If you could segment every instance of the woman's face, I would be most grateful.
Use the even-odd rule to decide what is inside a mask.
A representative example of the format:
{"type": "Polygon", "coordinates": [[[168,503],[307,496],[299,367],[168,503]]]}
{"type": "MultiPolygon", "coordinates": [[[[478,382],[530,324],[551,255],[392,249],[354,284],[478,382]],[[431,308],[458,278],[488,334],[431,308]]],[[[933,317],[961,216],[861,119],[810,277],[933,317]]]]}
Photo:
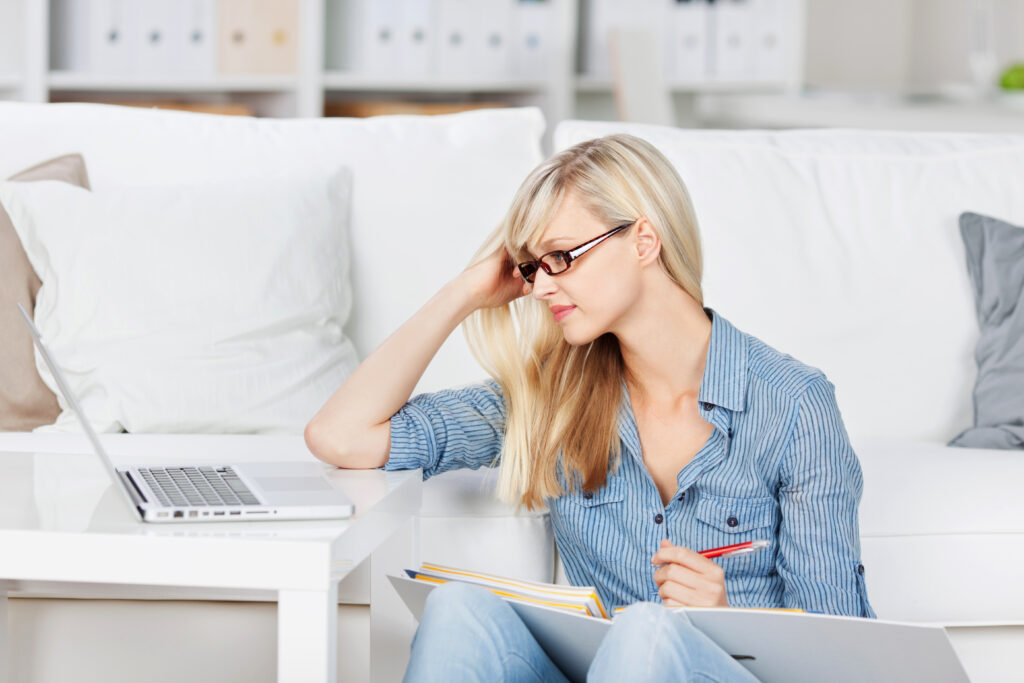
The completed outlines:
{"type": "MultiPolygon", "coordinates": [[[[631,228],[619,232],[604,240],[574,260],[567,271],[551,277],[542,268],[536,273],[531,295],[548,307],[554,320],[561,327],[565,340],[572,345],[583,345],[608,332],[616,333],[639,293],[640,271],[634,247],[633,232],[631,228]]],[[[527,250],[535,258],[554,250],[570,250],[616,227],[604,224],[584,208],[573,192],[566,195],[553,220],[537,241],[527,245],[527,250]]]]}

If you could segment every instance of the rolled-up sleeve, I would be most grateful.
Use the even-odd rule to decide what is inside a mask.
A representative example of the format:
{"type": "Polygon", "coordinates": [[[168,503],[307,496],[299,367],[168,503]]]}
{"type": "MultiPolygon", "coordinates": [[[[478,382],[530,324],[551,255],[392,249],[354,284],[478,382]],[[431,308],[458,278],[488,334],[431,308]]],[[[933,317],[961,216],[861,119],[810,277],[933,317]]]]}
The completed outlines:
{"type": "Polygon", "coordinates": [[[391,444],[386,470],[422,468],[424,479],[448,470],[462,468],[476,469],[482,466],[493,466],[497,464],[503,439],[506,411],[504,396],[497,382],[491,380],[483,383],[418,395],[409,400],[390,420],[391,444]]]}
{"type": "Polygon", "coordinates": [[[782,469],[782,480],[779,496],[781,515],[779,534],[778,570],[785,586],[785,606],[852,616],[875,617],[867,596],[860,557],[858,507],[863,487],[862,469],[851,446],[836,403],[833,386],[823,375],[810,382],[801,397],[791,444],[782,469]]]}

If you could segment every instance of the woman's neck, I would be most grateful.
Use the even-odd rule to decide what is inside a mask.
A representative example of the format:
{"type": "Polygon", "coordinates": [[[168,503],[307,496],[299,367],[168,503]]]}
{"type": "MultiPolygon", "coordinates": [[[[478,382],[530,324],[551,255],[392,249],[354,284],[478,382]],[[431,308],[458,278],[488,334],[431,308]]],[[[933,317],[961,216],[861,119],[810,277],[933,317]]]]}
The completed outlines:
{"type": "Polygon", "coordinates": [[[705,367],[712,325],[701,305],[687,293],[666,278],[667,286],[657,285],[653,294],[644,296],[622,329],[616,331],[626,370],[626,380],[632,402],[669,409],[679,407],[682,402],[696,400],[705,367]]]}

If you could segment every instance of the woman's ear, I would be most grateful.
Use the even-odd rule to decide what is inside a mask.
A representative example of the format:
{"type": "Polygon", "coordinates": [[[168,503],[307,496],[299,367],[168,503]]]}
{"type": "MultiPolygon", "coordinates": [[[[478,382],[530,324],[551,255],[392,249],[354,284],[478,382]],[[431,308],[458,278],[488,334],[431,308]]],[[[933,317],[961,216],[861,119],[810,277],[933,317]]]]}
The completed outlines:
{"type": "Polygon", "coordinates": [[[657,261],[660,254],[661,243],[658,235],[646,218],[640,218],[635,227],[634,238],[634,242],[636,253],[642,267],[657,261]]]}

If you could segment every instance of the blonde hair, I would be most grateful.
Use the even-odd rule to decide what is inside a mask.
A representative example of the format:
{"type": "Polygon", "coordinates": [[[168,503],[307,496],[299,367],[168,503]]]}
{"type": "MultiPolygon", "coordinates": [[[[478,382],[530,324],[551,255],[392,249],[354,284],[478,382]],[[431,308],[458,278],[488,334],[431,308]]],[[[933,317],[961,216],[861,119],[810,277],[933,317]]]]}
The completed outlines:
{"type": "MultiPolygon", "coordinates": [[[[543,303],[526,295],[503,307],[476,310],[462,325],[474,356],[501,387],[507,408],[497,490],[499,499],[532,509],[565,492],[559,478],[563,476],[569,490],[594,491],[604,486],[609,471],[617,468],[622,451],[618,435],[624,365],[616,337],[607,333],[580,347],[568,344],[543,303]]],[[[631,135],[619,134],[583,142],[560,152],[533,170],[519,188],[506,215],[473,258],[475,264],[503,246],[516,262],[532,259],[525,246],[539,237],[550,223],[567,193],[572,192],[590,213],[610,228],[645,216],[662,241],[659,264],[677,285],[702,304],[702,256],[698,226],[687,188],[671,163],[651,143],[631,135]]]]}

